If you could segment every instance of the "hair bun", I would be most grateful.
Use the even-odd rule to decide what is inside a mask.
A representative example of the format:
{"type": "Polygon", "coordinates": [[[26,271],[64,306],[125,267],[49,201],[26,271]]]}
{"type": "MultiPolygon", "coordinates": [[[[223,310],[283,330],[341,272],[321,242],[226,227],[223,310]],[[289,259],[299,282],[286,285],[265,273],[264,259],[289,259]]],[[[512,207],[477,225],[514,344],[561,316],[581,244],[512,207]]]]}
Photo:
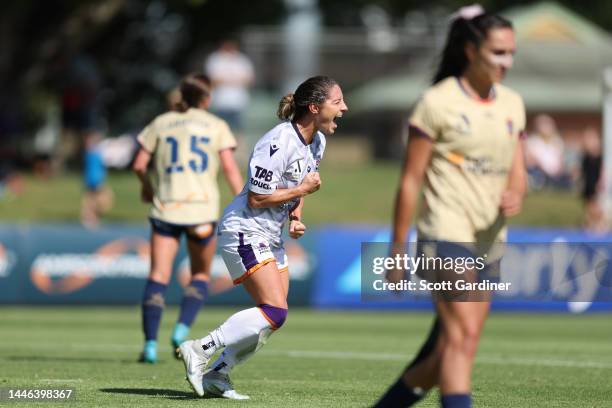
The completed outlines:
{"type": "Polygon", "coordinates": [[[279,103],[279,107],[277,112],[277,116],[282,120],[290,120],[295,112],[295,106],[294,93],[290,93],[282,97],[279,103]]]}

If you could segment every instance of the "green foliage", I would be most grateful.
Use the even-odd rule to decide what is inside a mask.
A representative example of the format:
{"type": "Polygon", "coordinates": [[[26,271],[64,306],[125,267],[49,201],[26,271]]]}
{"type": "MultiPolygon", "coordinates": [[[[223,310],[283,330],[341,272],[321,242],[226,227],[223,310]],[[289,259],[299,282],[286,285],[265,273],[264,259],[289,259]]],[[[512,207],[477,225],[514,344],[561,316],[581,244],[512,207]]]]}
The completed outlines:
{"type": "MultiPolygon", "coordinates": [[[[331,162],[321,164],[322,189],[305,199],[304,219],[307,225],[347,224],[379,224],[388,225],[392,219],[394,202],[400,171],[399,164],[387,162],[359,165],[335,165],[331,162]]],[[[7,222],[78,222],[82,189],[80,179],[75,173],[47,180],[42,180],[27,176],[25,193],[18,197],[6,196],[0,200],[0,220],[7,222]]],[[[513,224],[526,225],[579,227],[582,217],[582,205],[576,193],[547,191],[529,194],[525,201],[523,213],[509,221],[513,224]]],[[[145,223],[149,207],[139,201],[139,185],[135,176],[127,172],[113,172],[109,178],[109,184],[115,194],[115,206],[104,218],[105,222],[145,223]]],[[[229,190],[221,177],[222,206],[227,205],[231,199],[229,190]]]]}

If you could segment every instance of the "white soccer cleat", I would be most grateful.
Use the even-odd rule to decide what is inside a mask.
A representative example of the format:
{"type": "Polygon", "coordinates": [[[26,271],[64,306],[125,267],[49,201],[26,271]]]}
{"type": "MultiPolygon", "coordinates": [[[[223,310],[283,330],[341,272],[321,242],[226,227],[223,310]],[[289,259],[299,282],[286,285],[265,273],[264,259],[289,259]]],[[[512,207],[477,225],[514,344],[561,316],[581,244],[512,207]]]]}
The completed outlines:
{"type": "Polygon", "coordinates": [[[222,374],[213,370],[208,370],[203,374],[202,385],[205,394],[228,399],[239,400],[246,400],[250,398],[249,396],[237,393],[234,388],[232,381],[227,374],[222,374]]]}
{"type": "Polygon", "coordinates": [[[206,367],[210,359],[197,349],[200,345],[198,340],[189,340],[184,342],[179,346],[180,356],[183,361],[185,367],[187,380],[196,394],[201,397],[205,394],[202,385],[202,378],[206,367]]]}

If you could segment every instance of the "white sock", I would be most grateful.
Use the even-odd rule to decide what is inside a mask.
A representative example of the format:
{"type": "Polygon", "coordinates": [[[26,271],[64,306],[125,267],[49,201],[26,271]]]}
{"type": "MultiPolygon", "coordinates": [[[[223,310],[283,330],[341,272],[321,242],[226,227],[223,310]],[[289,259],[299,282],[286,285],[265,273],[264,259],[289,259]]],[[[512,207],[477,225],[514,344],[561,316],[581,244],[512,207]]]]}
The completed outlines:
{"type": "Polygon", "coordinates": [[[216,351],[224,347],[225,343],[222,332],[221,332],[219,327],[208,334],[205,338],[201,338],[199,342],[196,342],[198,346],[198,351],[204,354],[208,358],[212,357],[216,351]]]}
{"type": "Polygon", "coordinates": [[[226,347],[223,351],[218,357],[211,365],[211,369],[220,373],[228,375],[236,364],[237,366],[236,355],[235,350],[230,347],[226,347]]]}
{"type": "Polygon", "coordinates": [[[226,374],[236,365],[244,361],[257,351],[266,341],[272,331],[272,327],[268,320],[264,317],[260,308],[255,307],[238,312],[231,316],[217,329],[201,340],[201,344],[208,347],[205,353],[214,349],[210,354],[211,355],[221,347],[225,346],[226,348],[222,354],[211,366],[215,368],[225,363],[222,368],[226,374]],[[215,345],[211,347],[211,340],[215,345]]]}

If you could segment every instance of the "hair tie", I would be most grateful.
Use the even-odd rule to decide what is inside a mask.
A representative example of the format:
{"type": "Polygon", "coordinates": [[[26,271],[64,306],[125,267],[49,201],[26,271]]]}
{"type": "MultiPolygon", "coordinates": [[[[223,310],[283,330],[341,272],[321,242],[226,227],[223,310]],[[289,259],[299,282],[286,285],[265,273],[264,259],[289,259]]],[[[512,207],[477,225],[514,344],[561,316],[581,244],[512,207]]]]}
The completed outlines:
{"type": "Polygon", "coordinates": [[[484,8],[479,4],[476,3],[471,5],[462,7],[450,16],[449,21],[453,21],[460,18],[468,21],[476,17],[485,13],[484,8]]]}

